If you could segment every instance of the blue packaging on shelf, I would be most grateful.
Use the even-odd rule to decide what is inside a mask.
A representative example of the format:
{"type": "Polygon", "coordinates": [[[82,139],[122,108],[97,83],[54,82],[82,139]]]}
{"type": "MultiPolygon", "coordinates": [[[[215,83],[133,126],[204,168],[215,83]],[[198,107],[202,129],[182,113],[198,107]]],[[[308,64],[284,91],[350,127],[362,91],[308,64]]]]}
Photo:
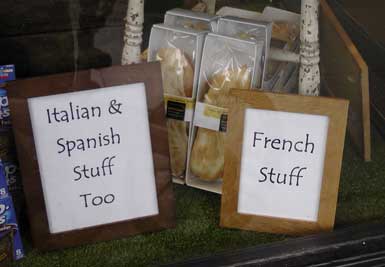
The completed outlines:
{"type": "Polygon", "coordinates": [[[0,126],[0,159],[3,165],[7,182],[8,188],[9,193],[14,197],[14,193],[22,190],[22,186],[17,158],[16,149],[14,143],[14,138],[11,129],[2,129],[0,126]]]}
{"type": "Polygon", "coordinates": [[[2,65],[4,66],[0,66],[0,84],[5,83],[10,81],[14,81],[16,79],[15,70],[15,66],[13,65],[2,65]]]}
{"type": "Polygon", "coordinates": [[[0,88],[0,126],[3,128],[10,128],[11,126],[11,121],[9,105],[7,94],[7,90],[3,89],[5,88],[0,88]]]}
{"type": "Polygon", "coordinates": [[[7,197],[9,194],[7,183],[6,177],[5,176],[5,172],[3,163],[2,163],[0,159],[0,199],[3,198],[7,197]]]}
{"type": "Polygon", "coordinates": [[[24,252],[17,221],[13,201],[8,191],[6,178],[5,177],[4,165],[0,161],[0,239],[7,235],[12,230],[13,242],[13,257],[16,261],[24,257],[24,252]]]}
{"type": "Polygon", "coordinates": [[[10,128],[11,126],[10,112],[7,94],[7,91],[2,87],[5,87],[6,83],[10,81],[14,81],[16,79],[15,70],[15,66],[13,65],[2,65],[4,66],[0,66],[0,127],[5,128],[10,128]]]}
{"type": "Polygon", "coordinates": [[[12,194],[13,192],[20,191],[22,190],[22,186],[21,179],[19,179],[20,175],[18,166],[16,162],[10,161],[3,161],[4,170],[8,188],[8,191],[12,194]]]}
{"type": "Polygon", "coordinates": [[[16,261],[24,257],[24,253],[21,239],[19,231],[15,213],[11,196],[6,196],[8,197],[0,198],[0,240],[10,229],[13,233],[13,256],[16,261]]]}

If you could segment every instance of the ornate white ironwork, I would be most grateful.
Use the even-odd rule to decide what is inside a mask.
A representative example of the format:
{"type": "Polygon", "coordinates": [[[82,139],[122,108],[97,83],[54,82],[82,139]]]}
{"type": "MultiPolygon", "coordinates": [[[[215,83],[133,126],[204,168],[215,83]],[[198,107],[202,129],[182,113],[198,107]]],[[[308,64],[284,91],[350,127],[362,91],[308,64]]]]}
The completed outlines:
{"type": "Polygon", "coordinates": [[[141,61],[140,56],[141,52],[142,36],[144,17],[144,0],[129,0],[127,14],[126,19],[124,38],[124,44],[121,63],[124,65],[135,63],[139,63],[141,61]]]}
{"type": "Polygon", "coordinates": [[[301,24],[300,39],[301,43],[300,52],[300,65],[299,88],[299,93],[303,95],[319,95],[320,91],[320,73],[319,64],[320,60],[319,39],[319,0],[302,0],[301,13],[301,24]]]}

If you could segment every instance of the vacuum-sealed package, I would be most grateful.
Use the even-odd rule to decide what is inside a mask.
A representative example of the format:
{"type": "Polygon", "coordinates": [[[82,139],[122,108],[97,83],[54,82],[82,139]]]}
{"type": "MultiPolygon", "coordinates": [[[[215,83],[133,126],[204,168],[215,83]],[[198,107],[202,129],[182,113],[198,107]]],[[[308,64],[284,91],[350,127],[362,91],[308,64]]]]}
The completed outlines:
{"type": "Polygon", "coordinates": [[[206,13],[196,12],[189,10],[182,9],[176,8],[166,12],[164,22],[164,24],[171,26],[175,26],[184,28],[207,31],[216,32],[217,28],[217,21],[219,17],[215,15],[210,15],[206,13]]]}
{"type": "MultiPolygon", "coordinates": [[[[299,39],[300,15],[289,11],[267,6],[261,13],[227,7],[223,7],[216,13],[223,17],[235,17],[237,21],[243,18],[254,21],[264,21],[272,23],[272,27],[270,48],[284,49],[298,54],[299,50],[299,39]]],[[[300,64],[274,60],[270,60],[271,50],[267,56],[266,65],[263,82],[262,82],[264,90],[279,92],[294,93],[298,86],[298,77],[299,65],[300,64]]],[[[222,26],[218,25],[218,28],[223,28],[222,26]]],[[[230,31],[229,29],[225,29],[226,31],[230,31]]]]}
{"type": "Polygon", "coordinates": [[[191,124],[193,117],[197,83],[201,57],[202,48],[206,32],[189,29],[185,29],[162,24],[158,25],[154,25],[151,32],[148,59],[150,61],[161,61],[162,74],[167,121],[171,167],[171,171],[174,181],[183,183],[185,175],[187,158],[188,143],[191,130],[191,124]]]}
{"type": "Polygon", "coordinates": [[[222,35],[209,33],[206,37],[199,76],[197,100],[194,116],[193,129],[189,148],[188,167],[186,178],[186,183],[191,186],[219,193],[221,192],[221,178],[223,174],[224,162],[224,138],[226,133],[227,111],[232,99],[229,95],[230,89],[234,88],[241,89],[250,89],[256,86],[257,77],[256,79],[257,58],[259,58],[263,49],[263,44],[222,35]]]}
{"type": "Polygon", "coordinates": [[[257,76],[256,87],[264,89],[265,86],[263,82],[264,80],[266,69],[266,64],[268,57],[271,39],[272,31],[272,23],[268,22],[244,19],[239,18],[230,16],[223,16],[218,21],[218,34],[222,34],[246,40],[259,42],[263,42],[262,59],[257,66],[258,70],[263,75],[257,76]]]}

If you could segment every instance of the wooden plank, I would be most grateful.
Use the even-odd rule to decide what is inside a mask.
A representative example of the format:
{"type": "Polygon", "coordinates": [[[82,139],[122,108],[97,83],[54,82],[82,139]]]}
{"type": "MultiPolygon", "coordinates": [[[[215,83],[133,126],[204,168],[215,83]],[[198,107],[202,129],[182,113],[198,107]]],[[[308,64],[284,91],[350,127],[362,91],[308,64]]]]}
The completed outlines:
{"type": "Polygon", "coordinates": [[[18,78],[73,71],[75,68],[82,69],[101,67],[120,64],[123,42],[123,27],[111,27],[95,30],[83,30],[75,32],[78,42],[74,50],[74,46],[76,42],[74,38],[73,32],[68,32],[52,33],[22,36],[12,37],[0,39],[0,50],[8,52],[0,54],[0,64],[7,64],[12,63],[16,65],[17,75],[18,78]]]}
{"type": "Polygon", "coordinates": [[[321,0],[320,29],[321,63],[321,73],[324,80],[324,84],[327,89],[328,93],[336,97],[345,98],[349,100],[350,104],[348,125],[349,133],[353,142],[365,161],[371,161],[371,141],[369,91],[369,77],[368,68],[365,62],[347,34],[344,30],[331,9],[325,0],[321,0]]]}

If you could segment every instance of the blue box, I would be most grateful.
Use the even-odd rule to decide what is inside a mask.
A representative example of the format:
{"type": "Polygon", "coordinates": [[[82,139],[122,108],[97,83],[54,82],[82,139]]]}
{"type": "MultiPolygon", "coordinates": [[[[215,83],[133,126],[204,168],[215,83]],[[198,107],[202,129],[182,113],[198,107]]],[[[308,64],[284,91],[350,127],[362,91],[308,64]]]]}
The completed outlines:
{"type": "Polygon", "coordinates": [[[14,260],[18,260],[24,257],[24,252],[16,218],[15,211],[13,206],[12,197],[8,196],[0,199],[0,239],[10,230],[14,231],[13,232],[13,254],[14,260]]]}
{"type": "Polygon", "coordinates": [[[16,261],[24,257],[24,252],[17,221],[12,198],[11,197],[8,191],[6,178],[5,177],[4,166],[0,161],[0,238],[3,238],[11,229],[13,233],[13,256],[16,261]]]}
{"type": "Polygon", "coordinates": [[[5,128],[10,128],[11,126],[11,119],[8,99],[7,94],[7,90],[0,88],[0,127],[5,128]]]}
{"type": "Polygon", "coordinates": [[[10,81],[14,81],[16,79],[15,70],[15,66],[13,65],[3,65],[5,66],[0,66],[0,84],[5,83],[10,81]]]}

